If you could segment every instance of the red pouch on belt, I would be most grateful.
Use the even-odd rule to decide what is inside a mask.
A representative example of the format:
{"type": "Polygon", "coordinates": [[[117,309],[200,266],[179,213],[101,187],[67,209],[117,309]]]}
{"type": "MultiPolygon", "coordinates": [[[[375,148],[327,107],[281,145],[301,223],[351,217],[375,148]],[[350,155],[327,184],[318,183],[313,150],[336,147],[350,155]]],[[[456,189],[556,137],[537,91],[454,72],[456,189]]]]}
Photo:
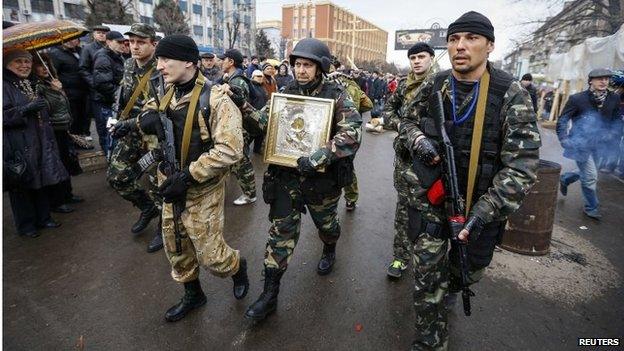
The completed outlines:
{"type": "Polygon", "coordinates": [[[444,185],[443,187],[442,179],[437,179],[428,190],[427,193],[427,197],[430,203],[435,206],[439,206],[443,204],[445,195],[444,185]]]}

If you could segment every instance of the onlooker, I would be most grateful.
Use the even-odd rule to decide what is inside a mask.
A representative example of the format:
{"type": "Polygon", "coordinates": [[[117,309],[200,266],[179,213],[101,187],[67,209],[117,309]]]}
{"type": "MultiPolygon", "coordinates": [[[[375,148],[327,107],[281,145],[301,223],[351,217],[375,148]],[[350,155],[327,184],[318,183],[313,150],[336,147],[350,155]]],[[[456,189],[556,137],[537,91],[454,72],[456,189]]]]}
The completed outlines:
{"type": "Polygon", "coordinates": [[[70,128],[71,133],[77,135],[83,135],[85,130],[89,130],[89,120],[86,107],[89,96],[89,86],[82,76],[79,71],[79,65],[81,50],[79,39],[74,39],[51,49],[49,54],[58,77],[63,86],[63,89],[69,101],[72,120],[70,128]]]}
{"type": "Polygon", "coordinates": [[[527,73],[522,76],[521,81],[521,85],[528,91],[532,101],[532,105],[535,112],[537,113],[537,102],[538,104],[537,95],[537,91],[533,84],[532,83],[533,79],[531,74],[527,73]]]}
{"type": "Polygon", "coordinates": [[[266,93],[267,99],[270,99],[273,93],[277,92],[278,86],[275,78],[274,77],[276,73],[275,68],[271,64],[267,62],[262,67],[262,72],[264,76],[264,81],[263,86],[266,93]]]}
{"type": "Polygon", "coordinates": [[[279,71],[276,77],[275,76],[278,89],[279,90],[286,86],[292,82],[294,78],[293,77],[289,72],[288,64],[284,63],[281,63],[279,67],[279,71]]]}
{"type": "Polygon", "coordinates": [[[201,59],[201,71],[204,76],[209,80],[214,83],[218,82],[222,78],[223,73],[218,65],[217,67],[215,60],[217,59],[213,53],[203,53],[200,55],[201,59]]]}
{"type": "Polygon", "coordinates": [[[389,95],[394,93],[396,90],[398,86],[398,82],[395,76],[391,74],[388,74],[388,77],[387,92],[389,95]]]}
{"type": "Polygon", "coordinates": [[[95,99],[95,88],[93,80],[93,69],[95,53],[105,47],[106,43],[106,35],[110,30],[110,28],[106,26],[95,26],[91,28],[93,37],[93,42],[85,46],[81,52],[79,64],[79,72],[89,87],[89,92],[90,96],[88,100],[86,117],[80,122],[80,131],[75,133],[88,137],[87,141],[91,141],[90,132],[90,124],[91,116],[95,116],[96,111],[94,111],[93,102],[95,99]]]}
{"type": "MultiPolygon", "coordinates": [[[[69,136],[69,130],[72,119],[70,112],[70,103],[64,92],[62,83],[54,77],[56,73],[50,63],[48,57],[44,54],[39,54],[46,62],[45,66],[42,61],[37,58],[33,63],[33,69],[37,94],[45,99],[49,108],[49,120],[52,127],[58,148],[59,156],[66,170],[72,175],[76,175],[82,172],[80,166],[69,136]],[[52,70],[52,76],[46,67],[46,64],[52,70]]],[[[55,185],[51,186],[49,193],[50,203],[52,212],[63,213],[69,213],[75,210],[67,204],[82,202],[82,199],[73,195],[72,190],[71,179],[69,176],[67,179],[55,185]]]]}
{"type": "Polygon", "coordinates": [[[254,97],[250,103],[254,108],[259,110],[265,106],[267,102],[268,98],[265,90],[263,86],[265,78],[263,73],[259,70],[255,70],[252,74],[250,89],[254,89],[254,93],[249,95],[254,97]]]}
{"type": "Polygon", "coordinates": [[[260,68],[258,59],[256,56],[252,56],[251,59],[250,64],[247,66],[246,71],[246,76],[249,78],[251,78],[253,71],[261,69],[260,68]]]}
{"type": "Polygon", "coordinates": [[[47,187],[66,180],[68,175],[59,157],[57,146],[52,128],[49,123],[48,109],[46,101],[36,93],[36,89],[29,77],[32,71],[32,55],[25,50],[11,50],[4,53],[3,99],[3,188],[8,191],[15,224],[18,234],[30,237],[38,237],[37,229],[57,227],[61,225],[51,219],[47,187]]]}
{"type": "Polygon", "coordinates": [[[624,179],[624,70],[615,71],[612,77],[612,84],[615,89],[614,93],[620,97],[620,102],[619,106],[620,112],[620,118],[623,122],[622,123],[623,125],[621,129],[622,135],[618,148],[619,152],[616,158],[614,163],[616,168],[615,168],[614,172],[620,179],[624,179]]]}
{"type": "Polygon", "coordinates": [[[605,143],[610,141],[610,131],[613,130],[620,117],[619,106],[619,97],[607,90],[608,84],[612,73],[606,69],[594,69],[588,74],[589,89],[585,91],[570,96],[557,123],[557,135],[564,149],[564,157],[575,160],[579,170],[574,172],[567,172],[561,175],[560,182],[560,192],[566,197],[568,186],[580,179],[584,203],[584,213],[595,220],[602,217],[599,211],[599,203],[597,195],[597,173],[596,158],[597,152],[603,149],[605,143]]]}
{"type": "Polygon", "coordinates": [[[115,93],[123,76],[124,66],[124,61],[121,55],[125,38],[120,32],[112,31],[106,34],[106,47],[97,52],[95,57],[93,71],[93,82],[95,90],[93,109],[96,120],[96,127],[99,138],[99,142],[103,152],[107,156],[110,146],[110,141],[108,129],[106,127],[107,121],[112,115],[112,108],[115,98],[115,93]]]}

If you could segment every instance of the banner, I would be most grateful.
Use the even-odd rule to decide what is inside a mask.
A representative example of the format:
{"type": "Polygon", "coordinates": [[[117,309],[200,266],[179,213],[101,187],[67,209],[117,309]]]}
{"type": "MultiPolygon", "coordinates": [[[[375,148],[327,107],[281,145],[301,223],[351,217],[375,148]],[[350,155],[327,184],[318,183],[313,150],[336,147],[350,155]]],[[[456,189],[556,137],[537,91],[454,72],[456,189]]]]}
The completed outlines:
{"type": "Polygon", "coordinates": [[[425,29],[403,30],[399,30],[395,31],[395,50],[407,50],[417,42],[424,42],[429,44],[433,49],[446,49],[446,38],[447,28],[437,28],[435,29],[425,29]]]}

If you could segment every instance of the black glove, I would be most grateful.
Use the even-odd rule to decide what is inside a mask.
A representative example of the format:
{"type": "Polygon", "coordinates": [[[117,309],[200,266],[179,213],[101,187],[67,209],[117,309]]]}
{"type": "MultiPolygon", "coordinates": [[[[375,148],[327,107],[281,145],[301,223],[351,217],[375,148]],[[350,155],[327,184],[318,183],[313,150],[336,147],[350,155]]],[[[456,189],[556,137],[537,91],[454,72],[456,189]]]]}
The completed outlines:
{"type": "Polygon", "coordinates": [[[192,183],[193,179],[188,169],[177,172],[168,177],[159,187],[159,191],[165,203],[171,203],[179,201],[185,199],[187,190],[192,183]]]}
{"type": "Polygon", "coordinates": [[[113,127],[112,136],[113,137],[117,139],[121,138],[125,136],[137,128],[136,124],[136,120],[135,118],[132,118],[117,122],[113,127]]]}
{"type": "Polygon", "coordinates": [[[469,241],[473,242],[477,240],[484,226],[484,222],[480,217],[476,216],[470,216],[464,225],[464,229],[468,230],[469,234],[468,239],[469,241]]]}
{"type": "Polygon", "coordinates": [[[230,85],[230,89],[233,94],[230,96],[231,100],[235,103],[236,106],[240,108],[245,104],[246,100],[244,96],[244,92],[240,87],[232,85],[230,85]]]}
{"type": "Polygon", "coordinates": [[[413,148],[414,156],[417,157],[429,165],[432,165],[435,158],[439,156],[439,155],[435,146],[429,138],[423,137],[417,142],[415,144],[413,148]]]}
{"type": "Polygon", "coordinates": [[[311,163],[310,158],[305,156],[301,156],[297,161],[297,169],[302,175],[306,176],[310,176],[316,173],[316,169],[314,167],[311,163]]]}
{"type": "Polygon", "coordinates": [[[22,106],[21,106],[20,110],[22,114],[26,114],[30,113],[37,112],[47,107],[47,104],[44,98],[37,98],[32,101],[22,106]]]}
{"type": "Polygon", "coordinates": [[[148,134],[157,135],[159,140],[164,140],[164,131],[162,123],[161,124],[159,113],[156,111],[149,111],[139,116],[139,127],[143,133],[148,134]]]}

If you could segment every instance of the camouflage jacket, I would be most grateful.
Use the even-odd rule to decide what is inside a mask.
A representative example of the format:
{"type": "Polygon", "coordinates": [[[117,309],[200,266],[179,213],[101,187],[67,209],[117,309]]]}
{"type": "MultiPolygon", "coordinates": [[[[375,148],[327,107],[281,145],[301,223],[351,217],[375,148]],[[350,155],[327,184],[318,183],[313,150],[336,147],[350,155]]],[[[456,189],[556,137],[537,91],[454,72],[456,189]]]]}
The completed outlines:
{"type": "MultiPolygon", "coordinates": [[[[319,167],[330,164],[336,160],[345,157],[354,156],[360,146],[362,134],[362,119],[347,91],[340,85],[323,79],[311,92],[305,92],[297,89],[294,82],[287,86],[284,93],[289,94],[300,95],[324,98],[330,98],[335,100],[333,121],[332,122],[332,135],[328,143],[323,147],[314,152],[310,157],[311,162],[315,167],[319,167]]],[[[267,127],[268,119],[269,105],[260,110],[256,110],[247,103],[243,110],[243,118],[255,124],[256,128],[265,132],[267,127]]]]}
{"type": "MultiPolygon", "coordinates": [[[[517,81],[513,81],[504,96],[501,110],[502,132],[502,143],[500,150],[499,160],[502,167],[496,174],[488,191],[475,202],[471,209],[470,215],[477,215],[487,223],[497,220],[503,220],[519,208],[525,196],[536,181],[541,141],[536,117],[529,94],[517,81]]],[[[412,102],[409,114],[402,117],[399,132],[401,141],[406,149],[412,150],[417,138],[424,135],[419,126],[420,116],[426,115],[429,95],[433,94],[434,76],[430,76],[421,86],[421,90],[412,102]]],[[[443,83],[442,88],[444,100],[450,101],[449,76],[443,83]]],[[[460,107],[458,115],[470,104],[470,96],[460,107]]],[[[426,197],[421,197],[422,202],[427,202],[426,197]]]]}
{"type": "MultiPolygon", "coordinates": [[[[190,174],[197,182],[214,184],[228,173],[231,166],[240,160],[243,156],[243,149],[242,118],[239,110],[229,97],[217,85],[210,87],[207,81],[204,89],[210,89],[210,97],[209,101],[210,111],[210,118],[205,118],[203,110],[198,103],[195,113],[197,122],[192,128],[199,128],[199,134],[202,142],[211,142],[213,146],[209,150],[202,153],[197,160],[190,162],[189,167],[190,174]]],[[[167,108],[175,111],[184,110],[185,114],[191,102],[192,91],[178,98],[174,94],[167,108]]],[[[144,106],[144,111],[158,111],[154,98],[144,106]]],[[[205,79],[200,73],[197,79],[205,79]]],[[[167,89],[174,88],[168,85],[167,89]]]]}
{"type": "Polygon", "coordinates": [[[328,75],[328,80],[334,82],[343,86],[349,95],[352,99],[356,109],[361,114],[365,112],[373,110],[373,103],[367,95],[363,92],[359,86],[354,80],[340,72],[334,72],[328,75]]]}
{"type": "MultiPolygon", "coordinates": [[[[156,58],[152,57],[143,67],[139,67],[135,59],[131,58],[125,61],[124,66],[124,71],[122,80],[120,84],[121,93],[118,108],[119,117],[121,120],[121,113],[125,107],[138,84],[140,80],[149,69],[153,68],[151,75],[153,77],[159,75],[159,72],[156,68],[156,58]]],[[[141,112],[146,102],[153,97],[148,83],[140,94],[134,105],[130,111],[128,118],[134,118],[141,112]]]]}
{"type": "Polygon", "coordinates": [[[430,73],[427,73],[422,76],[416,76],[413,71],[410,71],[407,78],[401,79],[395,92],[391,94],[384,106],[383,114],[385,127],[392,130],[399,131],[397,126],[403,115],[408,114],[406,110],[410,103],[416,96],[422,83],[430,73]]]}

